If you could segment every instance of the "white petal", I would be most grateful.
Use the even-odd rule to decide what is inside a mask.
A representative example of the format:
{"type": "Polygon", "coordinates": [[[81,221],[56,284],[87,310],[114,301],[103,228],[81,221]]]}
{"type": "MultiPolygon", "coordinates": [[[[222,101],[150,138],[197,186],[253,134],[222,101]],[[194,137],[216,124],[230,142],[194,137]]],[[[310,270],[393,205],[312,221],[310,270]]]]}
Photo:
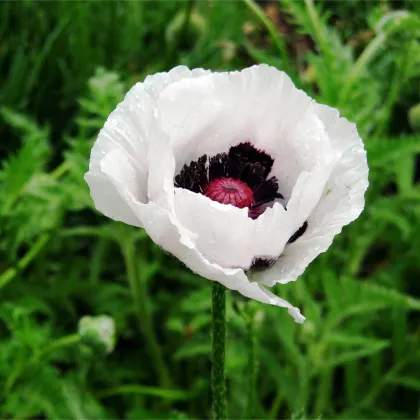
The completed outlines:
{"type": "Polygon", "coordinates": [[[334,153],[341,155],[340,159],[336,162],[326,185],[322,196],[318,203],[308,217],[308,227],[304,235],[295,242],[287,246],[278,261],[271,267],[258,275],[261,283],[271,286],[276,283],[286,283],[294,280],[303,273],[308,264],[321,253],[326,251],[332,243],[334,236],[340,232],[344,226],[356,219],[364,208],[364,195],[368,185],[368,169],[365,150],[362,141],[358,135],[355,125],[343,118],[339,118],[338,112],[326,106],[317,104],[315,108],[320,119],[325,125],[331,144],[334,153]]]}
{"type": "Polygon", "coordinates": [[[204,154],[211,156],[221,152],[226,152],[232,146],[241,142],[248,141],[270,154],[276,159],[280,183],[285,183],[285,196],[289,197],[299,174],[305,170],[310,170],[316,163],[321,164],[324,157],[328,158],[331,148],[322,123],[313,111],[312,100],[304,92],[297,89],[286,74],[272,67],[260,64],[239,72],[223,73],[216,73],[196,79],[185,79],[170,85],[162,91],[159,100],[159,118],[162,128],[170,135],[176,162],[176,172],[180,171],[182,165],[196,159],[204,154]]]}
{"type": "Polygon", "coordinates": [[[119,193],[115,188],[109,177],[104,174],[99,169],[94,172],[89,172],[85,174],[85,179],[89,186],[91,195],[94,199],[96,209],[101,212],[106,216],[117,221],[121,221],[128,224],[139,227],[142,226],[139,220],[130,207],[121,197],[119,193]]]}
{"type": "Polygon", "coordinates": [[[364,195],[368,185],[368,170],[366,154],[363,143],[358,134],[355,124],[351,123],[344,118],[340,118],[337,110],[324,105],[316,104],[316,110],[319,117],[323,122],[328,133],[333,151],[341,154],[341,158],[336,164],[328,182],[325,195],[315,210],[312,215],[314,226],[332,226],[338,223],[343,226],[356,219],[364,208],[364,195]],[[333,217],[328,219],[324,216],[328,213],[333,217]]]}
{"type": "Polygon", "coordinates": [[[147,202],[147,184],[149,165],[147,158],[149,146],[159,132],[156,122],[157,111],[157,99],[161,92],[167,85],[178,81],[186,77],[191,78],[200,77],[211,72],[199,69],[191,71],[184,66],[179,66],[167,73],[161,73],[147,77],[144,83],[138,83],[129,91],[124,99],[109,116],[92,149],[88,173],[85,178],[90,187],[92,197],[95,203],[96,208],[107,216],[126,223],[139,226],[139,222],[124,202],[118,199],[119,195],[115,188],[103,174],[101,168],[102,159],[112,150],[118,149],[124,154],[127,160],[136,172],[136,199],[142,202],[147,202]]]}
{"type": "Polygon", "coordinates": [[[271,153],[274,162],[271,174],[276,176],[278,180],[279,190],[287,201],[290,197],[293,189],[301,173],[306,172],[312,173],[317,168],[330,165],[338,157],[333,153],[328,135],[323,124],[317,116],[313,113],[312,108],[308,108],[305,113],[304,109],[299,121],[283,130],[279,137],[280,141],[273,140],[271,147],[275,147],[271,153]]]}
{"type": "Polygon", "coordinates": [[[194,193],[184,189],[176,188],[175,193],[175,209],[177,220],[197,235],[197,249],[210,261],[226,267],[239,267],[246,268],[250,266],[255,254],[255,244],[249,240],[256,237],[256,223],[248,217],[248,208],[240,209],[230,205],[225,205],[214,201],[200,194],[194,193]]]}
{"type": "MultiPolygon", "coordinates": [[[[197,249],[210,261],[226,267],[237,267],[248,269],[255,258],[276,258],[280,255],[291,236],[301,227],[317,204],[322,194],[334,163],[333,160],[322,167],[312,168],[312,173],[306,172],[301,173],[292,192],[292,196],[287,205],[287,212],[278,202],[271,208],[267,208],[263,214],[256,220],[249,218],[247,208],[240,209],[230,205],[225,205],[214,201],[200,194],[194,193],[184,189],[175,189],[175,213],[181,224],[197,235],[197,249]]],[[[165,147],[166,154],[170,146],[165,147]]]]}
{"type": "Polygon", "coordinates": [[[333,240],[335,234],[326,234],[317,238],[305,239],[305,235],[300,238],[294,243],[287,245],[280,257],[271,267],[263,271],[253,274],[252,278],[264,285],[271,287],[278,283],[285,284],[298,278],[312,261],[321,253],[327,251],[333,240]]]}
{"type": "Polygon", "coordinates": [[[293,307],[289,303],[266,290],[263,286],[249,280],[242,269],[234,269],[224,268],[217,264],[210,263],[195,247],[197,237],[191,232],[180,224],[174,216],[168,210],[153,202],[144,205],[134,197],[137,186],[135,180],[135,168],[131,166],[125,155],[120,150],[116,149],[108,153],[103,161],[102,170],[109,178],[125,202],[129,205],[140,221],[153,241],[187,265],[191,270],[205,278],[219,282],[228,288],[238,291],[245,296],[267,304],[288,308],[289,313],[295,318],[296,322],[303,322],[305,318],[301,315],[299,310],[293,307]]]}
{"type": "Polygon", "coordinates": [[[254,281],[249,283],[249,285],[244,287],[240,290],[239,290],[241,294],[252,299],[257,300],[263,303],[270,304],[276,306],[283,307],[287,308],[290,315],[294,318],[296,322],[300,323],[304,322],[305,318],[300,312],[299,310],[291,305],[285,300],[280,298],[269,291],[261,285],[254,281]]]}
{"type": "Polygon", "coordinates": [[[303,322],[305,318],[301,315],[299,310],[284,300],[274,295],[257,283],[249,280],[242,269],[236,269],[224,268],[217,264],[211,263],[201,254],[193,244],[185,230],[167,210],[153,203],[149,203],[147,207],[148,216],[142,216],[147,218],[149,222],[145,224],[146,230],[154,242],[160,245],[166,250],[176,257],[194,272],[207,279],[217,281],[226,287],[237,291],[247,297],[265,303],[281,307],[286,307],[297,322],[303,322]]]}
{"type": "Polygon", "coordinates": [[[211,263],[205,258],[189,240],[185,241],[185,236],[183,236],[183,229],[172,215],[168,211],[152,203],[148,203],[148,210],[154,219],[154,223],[146,225],[146,229],[153,241],[161,245],[166,250],[176,257],[194,272],[210,280],[218,281],[226,287],[237,291],[247,297],[258,301],[264,303],[287,308],[289,312],[297,322],[303,322],[305,318],[301,314],[299,310],[291,305],[286,301],[276,296],[257,283],[249,280],[242,269],[236,269],[224,268],[217,264],[211,263]]]}
{"type": "Polygon", "coordinates": [[[148,190],[148,199],[172,211],[173,211],[174,191],[175,161],[172,148],[169,142],[169,139],[166,133],[161,132],[156,137],[155,141],[150,145],[148,157],[149,165],[148,190]]]}

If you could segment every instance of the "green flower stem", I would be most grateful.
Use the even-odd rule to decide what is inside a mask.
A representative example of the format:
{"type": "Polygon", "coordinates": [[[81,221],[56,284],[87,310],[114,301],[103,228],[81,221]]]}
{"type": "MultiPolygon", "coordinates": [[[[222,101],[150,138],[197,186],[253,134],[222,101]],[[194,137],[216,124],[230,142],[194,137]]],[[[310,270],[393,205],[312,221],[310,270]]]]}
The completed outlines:
{"type": "Polygon", "coordinates": [[[194,4],[194,0],[186,0],[184,3],[184,13],[185,13],[181,28],[175,40],[175,45],[173,45],[167,57],[166,62],[166,67],[168,68],[172,67],[177,61],[177,55],[181,53],[179,50],[183,42],[186,38],[188,33],[188,29],[190,24],[191,16],[194,4]]]}
{"type": "Polygon", "coordinates": [[[250,419],[254,418],[255,403],[256,397],[257,368],[256,355],[256,340],[255,325],[255,321],[252,316],[247,323],[248,339],[248,347],[249,345],[248,354],[248,395],[247,402],[245,419],[250,419]]]}
{"type": "Polygon", "coordinates": [[[160,385],[165,388],[170,388],[171,385],[167,368],[163,360],[161,349],[156,338],[152,320],[147,307],[149,301],[147,286],[144,279],[139,276],[137,272],[137,268],[134,242],[130,238],[121,240],[122,249],[126,266],[128,280],[135,304],[141,330],[142,330],[151,361],[158,376],[160,385]]]}
{"type": "Polygon", "coordinates": [[[213,420],[222,420],[226,419],[226,392],[225,369],[226,316],[226,290],[224,286],[218,282],[214,281],[212,285],[212,367],[211,378],[213,420]]]}
{"type": "Polygon", "coordinates": [[[0,275],[0,289],[2,288],[14,278],[20,271],[25,269],[36,257],[42,250],[47,243],[49,239],[49,234],[44,234],[39,237],[35,243],[24,256],[20,259],[15,268],[10,268],[0,275]]]}
{"type": "Polygon", "coordinates": [[[58,349],[76,344],[78,344],[81,340],[81,336],[77,333],[65,336],[64,336],[52,342],[46,347],[44,348],[31,359],[31,362],[36,362],[38,361],[47,354],[58,349]]]}
{"type": "Polygon", "coordinates": [[[278,50],[280,54],[280,58],[282,59],[282,69],[289,75],[296,80],[298,77],[295,70],[295,67],[291,65],[290,55],[288,51],[287,46],[283,38],[279,35],[278,30],[259,5],[253,0],[244,0],[244,2],[248,7],[255,15],[261,22],[265,27],[274,45],[278,50]]]}

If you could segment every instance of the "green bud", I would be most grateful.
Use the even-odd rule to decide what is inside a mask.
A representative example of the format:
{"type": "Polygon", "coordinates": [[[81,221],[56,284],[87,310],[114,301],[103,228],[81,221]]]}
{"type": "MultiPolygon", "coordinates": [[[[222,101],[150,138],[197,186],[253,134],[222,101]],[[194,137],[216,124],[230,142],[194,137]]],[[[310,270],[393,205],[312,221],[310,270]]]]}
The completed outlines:
{"type": "Polygon", "coordinates": [[[409,109],[408,114],[408,118],[410,125],[415,132],[420,132],[420,103],[419,103],[409,109]]]}
{"type": "Polygon", "coordinates": [[[80,319],[78,327],[78,332],[82,339],[83,343],[98,350],[106,353],[110,353],[114,349],[116,340],[115,321],[110,317],[106,315],[102,315],[100,316],[85,316],[80,319]]]}
{"type": "Polygon", "coordinates": [[[168,25],[165,32],[165,39],[169,46],[174,47],[178,46],[184,49],[193,49],[202,38],[205,32],[206,24],[202,16],[194,8],[190,15],[184,39],[179,39],[183,34],[185,19],[185,11],[178,12],[168,25]]]}

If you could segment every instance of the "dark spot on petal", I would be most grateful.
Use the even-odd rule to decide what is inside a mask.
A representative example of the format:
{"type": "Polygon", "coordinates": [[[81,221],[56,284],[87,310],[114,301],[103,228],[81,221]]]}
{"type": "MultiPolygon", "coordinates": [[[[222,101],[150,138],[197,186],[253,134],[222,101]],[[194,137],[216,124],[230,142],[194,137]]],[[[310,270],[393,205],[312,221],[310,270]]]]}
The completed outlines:
{"type": "Polygon", "coordinates": [[[291,236],[287,243],[289,244],[294,242],[300,237],[304,234],[307,229],[308,225],[308,223],[306,220],[303,225],[291,236]]]}
{"type": "Polygon", "coordinates": [[[274,264],[274,263],[277,259],[276,258],[268,257],[257,257],[253,259],[252,264],[250,269],[253,269],[260,270],[268,268],[274,264]]]}

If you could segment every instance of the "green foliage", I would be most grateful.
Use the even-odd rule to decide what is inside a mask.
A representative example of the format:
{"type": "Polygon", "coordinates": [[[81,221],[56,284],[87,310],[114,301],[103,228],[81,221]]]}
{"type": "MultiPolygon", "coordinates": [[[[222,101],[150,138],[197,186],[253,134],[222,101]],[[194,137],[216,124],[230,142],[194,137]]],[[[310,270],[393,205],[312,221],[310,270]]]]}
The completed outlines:
{"type": "Polygon", "coordinates": [[[249,314],[257,314],[254,327],[257,359],[256,396],[253,406],[254,418],[418,418],[420,289],[417,279],[420,268],[420,214],[418,106],[420,99],[420,10],[416,1],[400,1],[394,11],[390,2],[371,1],[341,2],[283,0],[279,3],[245,2],[208,2],[190,2],[6,2],[0,6],[0,133],[2,137],[0,175],[0,412],[1,418],[73,418],[184,419],[209,417],[211,284],[190,272],[151,243],[143,231],[111,221],[96,212],[83,178],[96,134],[129,87],[150,72],[160,71],[178,63],[224,70],[263,61],[288,71],[297,84],[323,103],[338,107],[345,116],[356,122],[366,144],[370,169],[370,180],[366,208],[361,217],[336,238],[332,247],[318,258],[296,283],[276,287],[276,293],[302,308],[307,320],[302,327],[294,323],[286,311],[243,300],[235,293],[228,293],[228,347],[226,355],[230,417],[237,418],[247,411],[247,382],[249,378],[249,314]],[[104,315],[113,318],[118,334],[115,349],[108,354],[77,334],[79,320],[104,315]],[[185,31],[180,22],[187,16],[193,21],[185,31]],[[197,40],[186,39],[197,32],[197,40]]]}

